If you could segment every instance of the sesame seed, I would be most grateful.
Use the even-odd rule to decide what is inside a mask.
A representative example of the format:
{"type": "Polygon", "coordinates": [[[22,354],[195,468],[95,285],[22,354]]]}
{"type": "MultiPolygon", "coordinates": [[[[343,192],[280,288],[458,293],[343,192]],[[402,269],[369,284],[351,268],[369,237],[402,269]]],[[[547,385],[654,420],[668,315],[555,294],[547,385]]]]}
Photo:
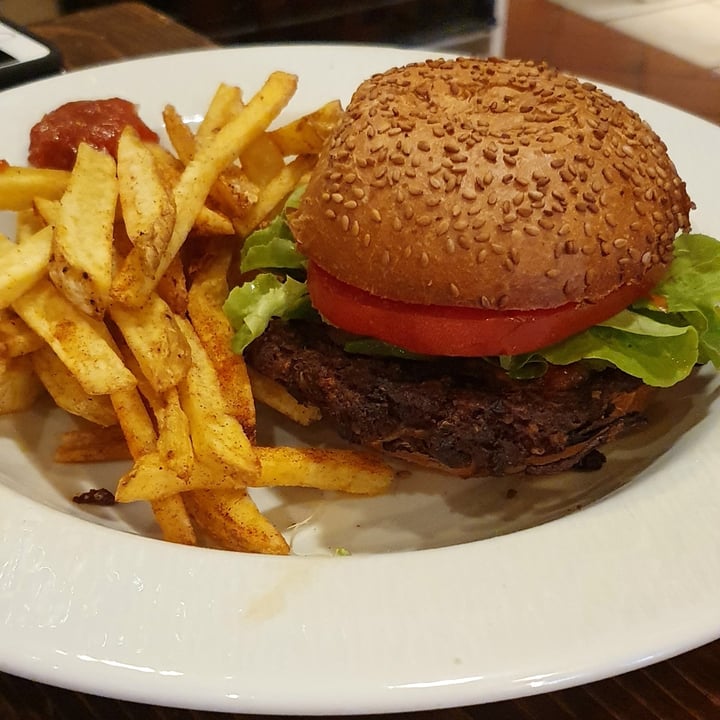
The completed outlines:
{"type": "Polygon", "coordinates": [[[436,226],[436,231],[435,229],[437,235],[444,235],[449,230],[450,224],[447,219],[442,219],[436,226]]]}

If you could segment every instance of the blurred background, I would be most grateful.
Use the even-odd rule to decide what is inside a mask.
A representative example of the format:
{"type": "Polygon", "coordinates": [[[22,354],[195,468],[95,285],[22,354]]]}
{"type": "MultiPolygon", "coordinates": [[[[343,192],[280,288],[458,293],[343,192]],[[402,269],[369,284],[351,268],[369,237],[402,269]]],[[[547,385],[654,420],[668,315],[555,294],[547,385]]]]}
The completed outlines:
{"type": "MultiPolygon", "coordinates": [[[[495,25],[494,0],[355,0],[263,0],[259,2],[244,0],[144,0],[150,5],[221,44],[246,42],[299,41],[337,41],[461,48],[467,46],[473,51],[489,48],[491,30],[495,25]]],[[[108,4],[108,0],[0,0],[0,13],[19,22],[38,22],[63,13],[108,4]]]]}
{"type": "MultiPolygon", "coordinates": [[[[509,0],[318,0],[144,0],[150,5],[221,44],[246,42],[297,41],[311,40],[376,43],[426,47],[477,55],[503,54],[504,18],[509,0]]],[[[720,74],[720,0],[549,0],[554,4],[705,69],[720,74]]],[[[22,24],[41,22],[65,13],[107,4],[113,0],[0,0],[0,13],[22,24]]],[[[512,0],[514,13],[521,13],[524,6],[532,13],[531,0],[512,0]]],[[[535,30],[538,36],[551,31],[539,25],[535,30]]]]}

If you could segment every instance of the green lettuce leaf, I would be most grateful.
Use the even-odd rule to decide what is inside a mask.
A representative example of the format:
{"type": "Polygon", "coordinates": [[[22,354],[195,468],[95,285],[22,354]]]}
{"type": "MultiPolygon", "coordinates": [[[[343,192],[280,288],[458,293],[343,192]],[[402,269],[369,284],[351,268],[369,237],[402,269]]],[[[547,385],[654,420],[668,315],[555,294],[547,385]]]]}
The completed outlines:
{"type": "Polygon", "coordinates": [[[296,209],[305,187],[300,187],[295,190],[287,200],[282,212],[273,219],[266,227],[258,229],[249,235],[243,245],[240,258],[240,270],[244,273],[256,270],[267,270],[271,269],[284,270],[305,269],[307,260],[298,250],[287,221],[287,212],[292,209],[296,209]]]}
{"type": "Polygon", "coordinates": [[[666,276],[653,290],[649,299],[642,299],[612,318],[552,346],[525,355],[500,358],[500,364],[515,378],[537,377],[543,373],[547,363],[563,365],[581,360],[611,364],[653,386],[668,387],[687,377],[696,364],[710,362],[720,368],[720,315],[717,308],[720,303],[720,243],[711,237],[698,234],[684,234],[676,238],[674,259],[666,276]]]}
{"type": "Polygon", "coordinates": [[[232,342],[232,348],[235,353],[241,354],[249,343],[264,332],[271,318],[276,317],[284,319],[290,319],[303,313],[310,304],[305,283],[289,277],[282,279],[271,273],[261,273],[251,280],[231,290],[223,306],[223,311],[228,318],[235,332],[232,342]]]}

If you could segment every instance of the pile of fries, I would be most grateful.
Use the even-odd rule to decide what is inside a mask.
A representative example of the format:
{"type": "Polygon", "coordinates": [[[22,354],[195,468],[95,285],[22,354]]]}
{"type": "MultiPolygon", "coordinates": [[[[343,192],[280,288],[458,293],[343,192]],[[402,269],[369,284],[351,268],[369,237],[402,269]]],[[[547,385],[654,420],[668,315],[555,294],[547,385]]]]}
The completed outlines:
{"type": "Polygon", "coordinates": [[[295,92],[297,77],[276,71],[246,104],[238,87],[220,85],[195,133],[169,105],[162,115],[172,149],[141,141],[130,127],[120,137],[117,158],[81,143],[72,172],[0,165],[0,209],[17,212],[15,241],[0,235],[0,414],[26,411],[45,390],[58,406],[77,418],[77,426],[60,437],[54,459],[66,463],[129,459],[129,468],[113,489],[116,502],[148,501],[165,540],[188,544],[204,544],[234,550],[280,554],[290,552],[286,539],[256,507],[247,489],[262,486],[305,486],[362,494],[386,492],[394,476],[393,469],[377,459],[345,449],[258,447],[255,443],[255,400],[262,401],[306,424],[318,418],[317,409],[300,406],[276,384],[261,377],[250,378],[242,358],[230,350],[232,330],[222,310],[235,255],[244,237],[272,217],[313,167],[318,151],[341,113],[337,100],[274,130],[269,129],[295,92]]]}

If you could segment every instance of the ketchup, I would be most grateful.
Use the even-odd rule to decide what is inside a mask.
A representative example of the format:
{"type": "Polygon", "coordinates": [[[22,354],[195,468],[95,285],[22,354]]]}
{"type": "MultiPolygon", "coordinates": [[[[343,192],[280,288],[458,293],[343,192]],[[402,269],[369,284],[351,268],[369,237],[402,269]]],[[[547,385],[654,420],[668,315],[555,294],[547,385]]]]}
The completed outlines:
{"type": "Polygon", "coordinates": [[[98,149],[107,151],[116,158],[119,136],[124,128],[129,125],[135,128],[142,140],[158,142],[158,136],[139,118],[135,105],[127,100],[116,98],[76,101],[69,102],[46,114],[30,131],[29,163],[33,166],[69,170],[73,168],[78,146],[83,141],[98,149]]]}

